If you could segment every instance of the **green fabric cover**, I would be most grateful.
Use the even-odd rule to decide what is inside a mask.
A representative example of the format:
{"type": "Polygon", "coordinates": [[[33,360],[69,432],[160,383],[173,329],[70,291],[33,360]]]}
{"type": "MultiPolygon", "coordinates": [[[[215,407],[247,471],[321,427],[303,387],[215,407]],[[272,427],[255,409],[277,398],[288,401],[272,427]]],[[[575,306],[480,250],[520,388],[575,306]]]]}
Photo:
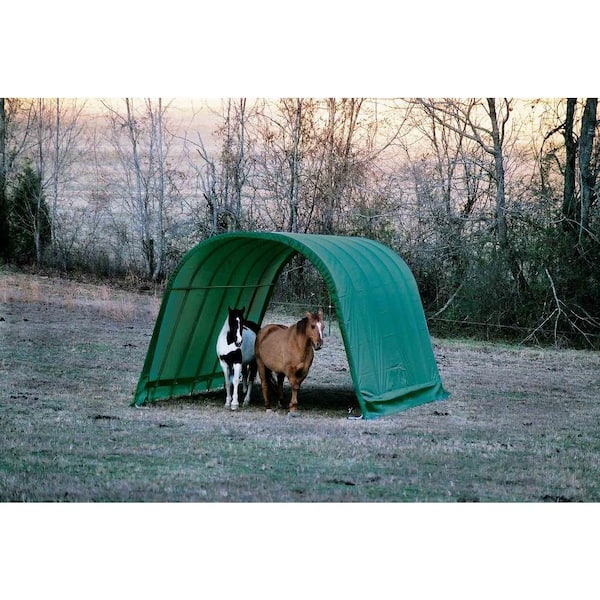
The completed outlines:
{"type": "MultiPolygon", "coordinates": [[[[223,377],[215,351],[216,340],[227,314],[228,307],[247,307],[247,318],[261,324],[276,282],[284,266],[297,253],[303,255],[318,269],[326,284],[337,314],[358,402],[366,419],[386,415],[424,403],[447,398],[437,367],[416,282],[405,262],[387,246],[365,238],[303,234],[239,232],[213,237],[197,245],[182,258],[166,289],[133,402],[136,406],[152,401],[197,393],[223,386],[223,377]]],[[[318,368],[318,353],[312,368],[318,368]]]]}

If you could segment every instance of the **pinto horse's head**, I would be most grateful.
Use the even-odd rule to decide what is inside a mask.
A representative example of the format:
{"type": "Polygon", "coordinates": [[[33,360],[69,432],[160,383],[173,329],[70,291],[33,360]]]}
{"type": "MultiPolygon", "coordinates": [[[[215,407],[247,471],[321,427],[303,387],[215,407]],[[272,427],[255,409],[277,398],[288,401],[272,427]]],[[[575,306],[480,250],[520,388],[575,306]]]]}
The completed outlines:
{"type": "Polygon", "coordinates": [[[241,347],[242,343],[243,326],[245,307],[241,309],[233,309],[228,306],[228,322],[227,343],[230,344],[234,343],[237,348],[241,347]]]}
{"type": "Polygon", "coordinates": [[[318,313],[306,312],[307,324],[307,335],[311,340],[314,350],[320,350],[323,345],[324,324],[323,319],[323,311],[319,309],[318,313]]]}

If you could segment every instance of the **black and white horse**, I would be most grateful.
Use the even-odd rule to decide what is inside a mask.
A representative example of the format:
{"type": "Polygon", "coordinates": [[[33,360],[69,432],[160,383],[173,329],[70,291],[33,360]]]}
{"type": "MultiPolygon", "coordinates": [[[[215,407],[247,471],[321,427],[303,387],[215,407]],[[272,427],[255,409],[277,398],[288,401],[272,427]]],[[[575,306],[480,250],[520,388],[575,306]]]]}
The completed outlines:
{"type": "Polygon", "coordinates": [[[256,337],[260,327],[255,323],[244,319],[245,307],[241,309],[233,309],[228,306],[228,316],[224,323],[216,343],[216,352],[224,375],[226,396],[225,407],[235,411],[239,408],[238,393],[239,380],[242,375],[244,395],[243,405],[248,406],[250,399],[252,385],[256,376],[257,369],[254,349],[256,337]]]}

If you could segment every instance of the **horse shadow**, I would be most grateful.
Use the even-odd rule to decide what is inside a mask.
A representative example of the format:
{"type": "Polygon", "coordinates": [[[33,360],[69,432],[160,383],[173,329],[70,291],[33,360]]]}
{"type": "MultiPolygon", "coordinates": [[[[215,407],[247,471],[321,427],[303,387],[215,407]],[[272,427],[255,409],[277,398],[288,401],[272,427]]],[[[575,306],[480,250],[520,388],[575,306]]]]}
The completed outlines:
{"type": "MultiPolygon", "coordinates": [[[[298,411],[302,413],[310,411],[315,414],[339,413],[345,416],[350,413],[355,414],[360,414],[360,408],[354,390],[351,386],[329,386],[319,383],[301,387],[299,396],[298,411]]],[[[169,401],[170,406],[183,405],[199,407],[204,404],[213,408],[222,408],[224,412],[232,412],[224,407],[225,394],[223,389],[215,389],[183,398],[173,399],[169,401]]],[[[265,408],[260,385],[254,385],[249,406],[241,408],[237,412],[242,413],[246,411],[264,412],[265,408]]],[[[289,386],[284,386],[284,402],[289,402],[291,393],[289,386]]],[[[278,402],[274,402],[272,407],[280,412],[286,412],[288,409],[276,408],[278,402]]]]}

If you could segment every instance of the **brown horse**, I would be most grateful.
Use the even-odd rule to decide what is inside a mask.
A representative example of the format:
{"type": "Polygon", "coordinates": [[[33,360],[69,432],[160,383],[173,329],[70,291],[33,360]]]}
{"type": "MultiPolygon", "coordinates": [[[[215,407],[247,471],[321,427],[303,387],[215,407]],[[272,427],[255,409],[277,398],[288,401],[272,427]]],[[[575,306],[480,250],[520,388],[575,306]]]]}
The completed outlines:
{"type": "Polygon", "coordinates": [[[301,384],[307,376],[313,360],[315,350],[321,349],[323,342],[323,336],[324,326],[322,309],[315,313],[307,312],[305,317],[294,325],[289,327],[284,325],[274,324],[267,325],[260,330],[257,336],[255,346],[255,352],[266,410],[270,410],[269,387],[272,383],[271,374],[276,373],[280,406],[283,407],[283,382],[286,375],[292,388],[291,401],[289,405],[290,412],[296,412],[298,403],[297,396],[301,384]]]}

